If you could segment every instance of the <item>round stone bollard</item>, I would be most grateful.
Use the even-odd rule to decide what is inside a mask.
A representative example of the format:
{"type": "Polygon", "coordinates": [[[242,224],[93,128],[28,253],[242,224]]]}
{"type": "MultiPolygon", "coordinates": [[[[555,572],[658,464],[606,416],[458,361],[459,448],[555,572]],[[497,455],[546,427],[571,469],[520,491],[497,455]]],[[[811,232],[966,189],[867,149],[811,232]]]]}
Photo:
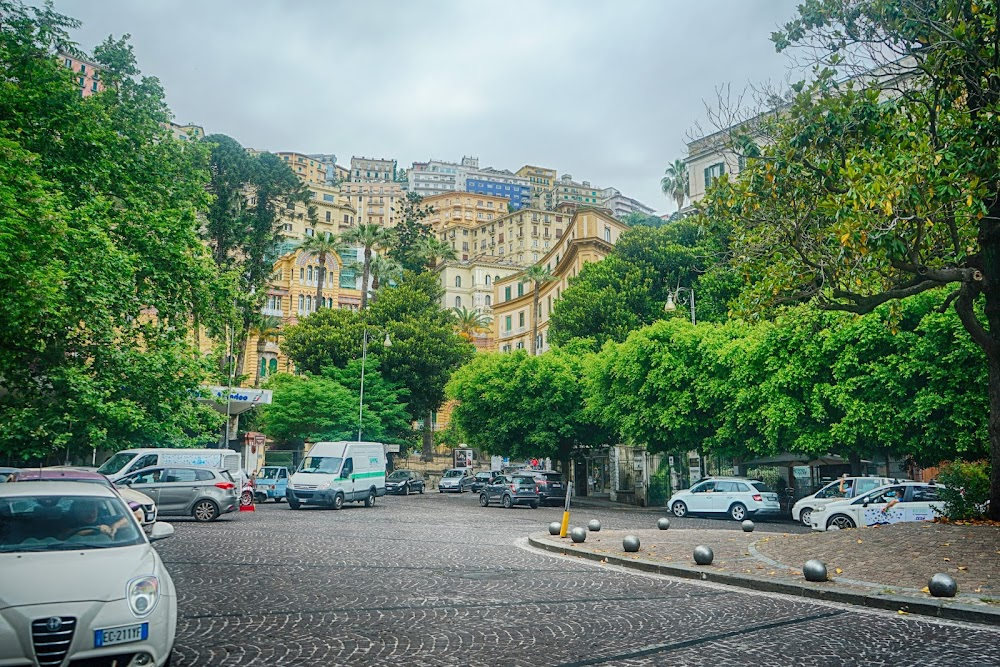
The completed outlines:
{"type": "Polygon", "coordinates": [[[958,591],[957,583],[950,575],[942,573],[938,573],[933,575],[929,582],[928,587],[930,594],[935,597],[955,597],[958,591]]]}
{"type": "Polygon", "coordinates": [[[633,553],[639,551],[640,547],[640,541],[638,537],[633,535],[628,535],[623,538],[623,548],[625,552],[633,553]]]}
{"type": "Polygon", "coordinates": [[[588,523],[588,530],[592,532],[599,532],[601,529],[601,522],[595,518],[588,523]]]}
{"type": "Polygon", "coordinates": [[[557,536],[561,533],[561,522],[551,522],[548,527],[550,535],[557,536]]]}
{"type": "Polygon", "coordinates": [[[570,537],[574,543],[583,543],[586,539],[586,530],[581,527],[575,527],[570,530],[570,537]]]}
{"type": "Polygon", "coordinates": [[[803,574],[806,580],[812,582],[827,582],[829,578],[826,564],[819,560],[815,559],[811,559],[806,561],[802,568],[803,574]]]}
{"type": "Polygon", "coordinates": [[[743,531],[748,533],[754,531],[755,525],[753,521],[747,519],[742,521],[741,526],[743,531]]]}
{"type": "Polygon", "coordinates": [[[695,562],[699,565],[710,565],[714,558],[714,552],[709,546],[699,545],[694,550],[693,555],[695,562]]]}
{"type": "Polygon", "coordinates": [[[657,527],[661,530],[668,530],[670,527],[670,520],[665,517],[660,517],[657,522],[657,527]]]}

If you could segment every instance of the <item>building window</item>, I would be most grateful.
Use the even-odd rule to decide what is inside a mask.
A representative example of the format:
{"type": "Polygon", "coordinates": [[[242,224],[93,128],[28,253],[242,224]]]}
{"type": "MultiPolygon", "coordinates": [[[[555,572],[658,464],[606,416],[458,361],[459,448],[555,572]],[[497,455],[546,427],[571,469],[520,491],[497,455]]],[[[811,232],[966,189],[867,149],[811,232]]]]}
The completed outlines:
{"type": "Polygon", "coordinates": [[[462,287],[462,283],[461,276],[455,276],[455,281],[454,279],[455,287],[460,288],[462,287]]]}
{"type": "Polygon", "coordinates": [[[506,286],[504,291],[505,297],[505,301],[507,301],[511,300],[512,296],[512,290],[511,286],[506,286]]]}
{"type": "Polygon", "coordinates": [[[524,327],[525,325],[525,318],[524,313],[522,310],[518,315],[519,327],[524,327]]]}
{"type": "Polygon", "coordinates": [[[276,358],[271,358],[268,363],[269,374],[273,374],[277,372],[278,368],[278,363],[276,358]]]}
{"type": "Polygon", "coordinates": [[[315,235],[315,229],[311,228],[307,228],[305,231],[305,235],[309,237],[314,237],[315,235]]]}
{"type": "Polygon", "coordinates": [[[512,316],[509,315],[505,317],[505,330],[509,332],[512,328],[512,316]]]}
{"type": "Polygon", "coordinates": [[[524,283],[519,282],[517,285],[517,292],[519,297],[524,295],[524,283]]]}
{"type": "Polygon", "coordinates": [[[488,275],[486,275],[485,278],[485,282],[486,286],[489,286],[491,283],[491,277],[488,275]]]}
{"type": "Polygon", "coordinates": [[[491,306],[491,297],[490,295],[486,295],[485,298],[485,305],[487,306],[491,306]]]}
{"type": "Polygon", "coordinates": [[[725,172],[725,166],[722,162],[711,165],[704,170],[705,186],[706,189],[710,187],[714,181],[721,177],[725,172]]]}
{"type": "Polygon", "coordinates": [[[456,295],[455,300],[455,307],[457,308],[461,308],[462,304],[461,297],[456,295]]]}
{"type": "Polygon", "coordinates": [[[605,241],[610,243],[611,241],[611,228],[606,226],[604,230],[605,241]]]}

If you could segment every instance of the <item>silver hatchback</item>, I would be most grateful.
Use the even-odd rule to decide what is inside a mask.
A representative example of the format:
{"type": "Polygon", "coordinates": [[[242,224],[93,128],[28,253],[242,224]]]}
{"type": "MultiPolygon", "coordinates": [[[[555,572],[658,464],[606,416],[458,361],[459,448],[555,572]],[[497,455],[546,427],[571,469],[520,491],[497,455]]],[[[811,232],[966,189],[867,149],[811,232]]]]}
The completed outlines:
{"type": "Polygon", "coordinates": [[[188,466],[155,466],[141,469],[116,481],[116,485],[131,488],[151,497],[156,504],[160,516],[191,516],[201,522],[215,521],[221,514],[237,511],[238,504],[236,484],[227,470],[188,466]]]}

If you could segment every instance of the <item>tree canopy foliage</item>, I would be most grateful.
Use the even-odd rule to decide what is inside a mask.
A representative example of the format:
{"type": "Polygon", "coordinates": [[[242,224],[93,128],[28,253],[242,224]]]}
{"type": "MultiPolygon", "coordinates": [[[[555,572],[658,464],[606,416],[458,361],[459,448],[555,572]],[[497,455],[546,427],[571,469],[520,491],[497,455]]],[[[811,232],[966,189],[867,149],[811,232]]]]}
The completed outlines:
{"type": "Polygon", "coordinates": [[[5,0],[0,3],[0,290],[0,418],[4,423],[0,446],[3,456],[17,461],[40,460],[59,452],[60,457],[130,444],[202,441],[218,422],[217,417],[191,400],[203,377],[203,368],[188,341],[190,317],[212,318],[212,291],[219,286],[210,256],[198,236],[197,214],[207,206],[208,154],[202,147],[172,140],[161,124],[170,119],[158,80],[140,76],[128,42],[110,38],[96,48],[92,59],[101,67],[105,91],[83,98],[73,75],[56,56],[57,51],[79,52],[66,33],[80,24],[45,7],[33,8],[5,0]]]}

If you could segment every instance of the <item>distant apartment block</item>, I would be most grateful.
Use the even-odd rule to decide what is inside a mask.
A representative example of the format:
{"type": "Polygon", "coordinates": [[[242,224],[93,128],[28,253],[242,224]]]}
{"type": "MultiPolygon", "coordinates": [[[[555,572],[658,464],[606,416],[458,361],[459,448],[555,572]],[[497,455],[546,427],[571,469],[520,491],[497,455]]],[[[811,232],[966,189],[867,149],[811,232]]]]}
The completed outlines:
{"type": "Polygon", "coordinates": [[[635,199],[625,196],[616,188],[610,187],[601,190],[601,201],[600,206],[611,211],[612,216],[620,220],[626,216],[633,213],[640,213],[646,215],[653,215],[656,211],[635,199]]]}
{"type": "Polygon", "coordinates": [[[457,190],[456,183],[456,178],[459,171],[479,170],[479,158],[466,156],[458,163],[435,160],[424,162],[414,162],[407,173],[408,181],[408,191],[413,192],[423,197],[427,197],[457,190]]]}
{"type": "Polygon", "coordinates": [[[601,189],[591,185],[589,181],[575,182],[570,174],[564,174],[554,185],[552,196],[551,208],[555,208],[564,203],[574,204],[578,206],[601,206],[601,189]]]}
{"type": "Polygon", "coordinates": [[[532,199],[530,207],[537,209],[550,209],[554,207],[552,199],[553,189],[557,176],[557,170],[530,165],[525,165],[516,172],[517,176],[528,179],[531,190],[532,199]]]}
{"type": "Polygon", "coordinates": [[[171,122],[164,124],[164,127],[170,131],[175,139],[182,141],[201,141],[205,136],[204,127],[193,124],[181,125],[171,122]]]}
{"type": "Polygon", "coordinates": [[[389,182],[395,179],[397,163],[395,159],[381,159],[361,157],[351,157],[350,180],[354,182],[366,183],[371,182],[389,182]]]}
{"type": "Polygon", "coordinates": [[[397,223],[403,200],[406,194],[403,190],[403,184],[395,181],[360,182],[350,181],[340,183],[339,191],[356,211],[359,224],[374,224],[389,228],[394,227],[397,223]]]}
{"type": "Polygon", "coordinates": [[[105,90],[100,77],[100,66],[89,60],[63,52],[58,56],[62,61],[63,65],[74,73],[77,85],[83,98],[105,90]]]}
{"type": "Polygon", "coordinates": [[[462,169],[456,176],[456,190],[479,194],[506,197],[512,210],[517,210],[531,205],[532,201],[531,192],[531,185],[527,178],[521,177],[507,170],[499,170],[491,168],[468,170],[462,169]]]}
{"type": "Polygon", "coordinates": [[[322,161],[304,154],[292,152],[277,152],[276,155],[288,164],[291,169],[306,183],[310,185],[327,185],[327,167],[322,161]]]}
{"type": "Polygon", "coordinates": [[[329,186],[339,183],[337,169],[338,169],[336,154],[309,154],[308,157],[317,161],[324,166],[326,182],[329,186]]]}

